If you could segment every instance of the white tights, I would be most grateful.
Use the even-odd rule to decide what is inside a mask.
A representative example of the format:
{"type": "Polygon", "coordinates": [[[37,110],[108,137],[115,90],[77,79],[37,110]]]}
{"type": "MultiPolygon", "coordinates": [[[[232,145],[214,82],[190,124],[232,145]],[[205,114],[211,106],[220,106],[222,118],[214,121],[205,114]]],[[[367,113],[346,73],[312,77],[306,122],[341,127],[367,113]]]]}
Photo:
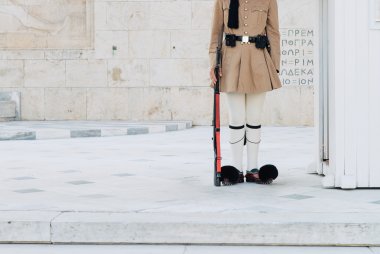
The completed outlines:
{"type": "Polygon", "coordinates": [[[246,137],[247,155],[247,170],[250,170],[254,168],[258,168],[258,153],[261,134],[261,115],[265,98],[266,92],[264,92],[257,94],[247,93],[226,93],[229,113],[229,128],[230,134],[229,141],[232,154],[232,160],[231,165],[242,171],[242,167],[244,140],[246,137]]]}

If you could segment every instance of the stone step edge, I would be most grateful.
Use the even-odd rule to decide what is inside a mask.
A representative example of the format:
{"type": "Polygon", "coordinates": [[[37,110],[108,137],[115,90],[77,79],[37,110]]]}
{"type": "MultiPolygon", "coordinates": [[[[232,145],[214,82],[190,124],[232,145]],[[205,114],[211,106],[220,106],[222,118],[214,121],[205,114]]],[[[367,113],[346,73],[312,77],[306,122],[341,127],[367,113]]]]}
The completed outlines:
{"type": "Polygon", "coordinates": [[[0,141],[5,140],[31,140],[54,139],[76,138],[87,137],[107,137],[116,136],[135,135],[142,134],[161,133],[165,132],[183,130],[192,128],[192,121],[185,121],[181,122],[177,122],[164,124],[150,124],[138,126],[139,125],[133,126],[133,125],[126,127],[106,127],[100,128],[88,127],[67,129],[55,128],[42,128],[37,130],[33,130],[33,128],[29,128],[30,130],[21,131],[19,130],[0,130],[0,141]]]}
{"type": "Polygon", "coordinates": [[[185,244],[236,245],[319,246],[380,246],[380,221],[378,213],[251,213],[142,213],[122,212],[118,213],[110,212],[74,212],[20,211],[2,211],[0,215],[0,243],[96,244],[185,244]]]}

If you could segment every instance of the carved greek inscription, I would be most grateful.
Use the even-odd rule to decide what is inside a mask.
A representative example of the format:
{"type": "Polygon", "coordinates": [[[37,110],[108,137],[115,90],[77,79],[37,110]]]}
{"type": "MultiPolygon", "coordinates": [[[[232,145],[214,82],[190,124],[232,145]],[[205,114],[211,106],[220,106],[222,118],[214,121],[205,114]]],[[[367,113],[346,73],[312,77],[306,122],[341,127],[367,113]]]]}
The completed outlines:
{"type": "Polygon", "coordinates": [[[314,30],[306,28],[281,28],[281,68],[280,77],[283,85],[314,85],[314,30]]]}

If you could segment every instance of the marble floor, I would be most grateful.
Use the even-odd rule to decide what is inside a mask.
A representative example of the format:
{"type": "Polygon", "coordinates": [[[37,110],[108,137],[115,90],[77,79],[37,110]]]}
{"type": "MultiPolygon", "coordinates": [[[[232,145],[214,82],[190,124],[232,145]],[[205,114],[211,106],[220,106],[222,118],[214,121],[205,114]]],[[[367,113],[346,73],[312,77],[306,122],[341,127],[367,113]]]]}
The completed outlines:
{"type": "MultiPolygon", "coordinates": [[[[380,212],[380,190],[359,189],[355,190],[324,189],[321,184],[323,176],[307,173],[305,168],[313,161],[313,129],[306,127],[263,127],[259,158],[259,166],[268,163],[275,164],[279,170],[279,178],[271,185],[259,185],[252,183],[246,183],[233,186],[213,187],[213,167],[212,126],[197,126],[186,130],[143,135],[47,140],[25,140],[0,142],[0,168],[1,172],[0,185],[0,212],[9,213],[53,212],[54,218],[60,218],[60,213],[75,212],[104,213],[108,212],[146,214],[150,213],[161,214],[172,213],[178,215],[190,213],[215,213],[226,214],[230,213],[253,214],[309,214],[322,222],[327,219],[329,212],[336,215],[366,213],[376,214],[380,212]]],[[[228,130],[222,127],[222,147],[223,165],[228,164],[230,157],[229,147],[227,142],[228,130]]]]}
{"type": "MultiPolygon", "coordinates": [[[[272,185],[268,186],[246,183],[228,187],[215,188],[212,183],[213,162],[212,133],[211,127],[196,127],[183,131],[132,136],[47,140],[5,141],[0,143],[1,168],[2,176],[0,180],[0,210],[88,211],[169,211],[182,212],[243,210],[268,212],[275,211],[314,212],[344,211],[348,212],[373,211],[380,212],[380,190],[361,189],[357,190],[325,189],[321,186],[322,176],[307,173],[305,167],[312,161],[313,133],[312,128],[296,127],[264,127],[262,133],[262,142],[260,146],[259,166],[268,163],[275,164],[279,170],[279,177],[272,185]],[[227,204],[219,200],[229,200],[227,204]]],[[[226,129],[222,129],[222,147],[223,165],[228,164],[230,157],[226,129]]]]}

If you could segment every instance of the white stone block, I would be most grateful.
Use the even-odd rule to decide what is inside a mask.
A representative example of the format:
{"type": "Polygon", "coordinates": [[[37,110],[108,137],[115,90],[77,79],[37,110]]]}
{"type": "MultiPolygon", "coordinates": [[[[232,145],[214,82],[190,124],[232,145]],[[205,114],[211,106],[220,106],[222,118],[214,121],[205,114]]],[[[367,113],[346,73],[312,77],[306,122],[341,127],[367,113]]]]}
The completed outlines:
{"type": "Polygon", "coordinates": [[[150,24],[150,6],[151,2],[147,2],[137,1],[135,2],[127,2],[125,3],[126,7],[125,17],[126,19],[128,30],[144,30],[151,27],[150,24]]]}
{"type": "Polygon", "coordinates": [[[128,58],[128,31],[97,31],[95,34],[95,44],[96,58],[99,59],[118,58],[116,59],[124,58],[128,58]]]}
{"type": "Polygon", "coordinates": [[[148,60],[144,59],[131,59],[129,60],[108,60],[108,85],[112,87],[139,87],[148,86],[149,84],[148,60]]]}
{"type": "Polygon", "coordinates": [[[314,126],[314,97],[315,95],[314,90],[314,86],[302,86],[300,90],[300,104],[298,105],[302,105],[302,109],[300,110],[300,114],[299,118],[298,125],[313,126],[314,126]]]}
{"type": "Polygon", "coordinates": [[[282,88],[267,92],[267,95],[264,103],[264,107],[262,116],[263,124],[280,125],[301,125],[301,123],[305,125],[310,125],[314,122],[306,122],[305,119],[313,120],[313,115],[307,117],[307,118],[300,116],[304,115],[313,114],[313,111],[309,110],[310,103],[305,105],[305,103],[301,103],[303,100],[301,91],[305,87],[295,86],[283,86],[282,88]]]}
{"type": "Polygon", "coordinates": [[[314,27],[316,22],[318,22],[318,13],[317,11],[319,7],[319,2],[314,0],[296,0],[298,1],[290,0],[279,0],[278,3],[279,8],[279,12],[280,26],[282,27],[291,28],[296,27],[294,28],[314,27]]]}
{"type": "MultiPolygon", "coordinates": [[[[161,100],[156,97],[152,96],[149,96],[148,90],[152,92],[159,89],[155,88],[128,88],[128,101],[127,105],[128,109],[128,120],[139,121],[149,119],[149,118],[145,116],[145,112],[147,107],[150,107],[147,105],[156,104],[158,110],[163,110],[162,104],[165,103],[165,100],[161,100]]],[[[155,96],[161,96],[160,98],[165,98],[166,97],[162,97],[161,94],[159,94],[155,96]]]]}
{"type": "Polygon", "coordinates": [[[210,72],[209,65],[209,60],[208,58],[204,58],[202,59],[192,59],[192,85],[195,86],[199,86],[210,87],[211,81],[209,75],[209,70],[210,72]]]}
{"type": "Polygon", "coordinates": [[[61,60],[25,60],[25,87],[65,87],[65,61],[61,60]]]}
{"type": "Polygon", "coordinates": [[[131,87],[130,92],[128,105],[129,109],[129,115],[131,120],[167,120],[172,119],[172,115],[171,115],[173,107],[170,103],[171,88],[162,87],[153,87],[149,88],[136,89],[132,88],[131,87]]]}
{"type": "Polygon", "coordinates": [[[126,14],[127,8],[127,3],[124,1],[117,1],[113,2],[107,2],[106,6],[107,28],[109,30],[127,30],[128,26],[127,18],[126,14]]]}
{"type": "Polygon", "coordinates": [[[128,104],[129,112],[129,120],[143,120],[147,121],[152,120],[187,120],[196,115],[200,114],[199,118],[203,116],[201,110],[208,110],[208,107],[202,108],[203,103],[203,98],[186,98],[185,95],[180,93],[178,88],[154,87],[148,88],[129,88],[128,104]],[[192,111],[188,108],[193,108],[191,115],[186,115],[186,113],[192,111]],[[202,105],[198,106],[200,100],[202,105]],[[188,100],[192,100],[190,105],[188,100]],[[181,108],[184,104],[184,108],[181,108]]]}
{"type": "Polygon", "coordinates": [[[105,60],[66,60],[66,87],[103,87],[107,86],[107,68],[105,60]]]}
{"type": "Polygon", "coordinates": [[[191,26],[191,1],[168,1],[162,2],[161,0],[157,2],[151,2],[150,15],[150,25],[152,29],[189,29],[191,26]]]}
{"type": "Polygon", "coordinates": [[[164,87],[179,86],[192,86],[192,63],[190,59],[152,59],[150,62],[150,66],[151,86],[160,86],[164,87]]]}
{"type": "Polygon", "coordinates": [[[23,61],[21,60],[0,60],[0,87],[22,87],[24,83],[24,72],[23,61]]]}
{"type": "Polygon", "coordinates": [[[208,58],[209,38],[210,34],[208,30],[202,29],[204,30],[180,30],[182,31],[175,30],[171,32],[171,54],[173,58],[208,58]]]}
{"type": "Polygon", "coordinates": [[[1,50],[0,48],[0,59],[7,60],[15,60],[34,59],[44,59],[44,51],[40,50],[17,49],[7,50],[1,50]]]}
{"type": "Polygon", "coordinates": [[[45,118],[45,103],[44,88],[40,88],[35,87],[31,88],[25,88],[21,90],[21,119],[24,120],[44,120],[45,118]]]}
{"type": "Polygon", "coordinates": [[[94,25],[95,31],[104,30],[108,30],[107,25],[107,9],[108,3],[101,1],[95,1],[94,4],[94,11],[95,15],[94,20],[94,25]]]}
{"type": "Polygon", "coordinates": [[[119,1],[99,1],[95,3],[95,11],[96,15],[95,20],[95,28],[97,31],[102,30],[145,30],[149,28],[150,18],[150,2],[143,2],[135,1],[137,2],[119,1]]]}
{"type": "Polygon", "coordinates": [[[123,120],[128,119],[128,88],[89,88],[87,92],[87,120],[123,120]]]}
{"type": "Polygon", "coordinates": [[[86,119],[86,88],[45,88],[45,120],[82,120],[86,119]]]}
{"type": "Polygon", "coordinates": [[[129,31],[129,58],[170,58],[170,32],[163,30],[161,31],[129,31]]]}
{"type": "MultiPolygon", "coordinates": [[[[196,87],[182,88],[174,87],[170,88],[162,87],[152,87],[148,88],[130,88],[129,101],[128,105],[129,109],[129,120],[185,120],[192,119],[194,125],[212,125],[213,99],[213,90],[208,87],[196,87]]],[[[225,125],[228,120],[228,112],[226,106],[225,96],[222,92],[221,97],[221,123],[225,125]]]]}
{"type": "Polygon", "coordinates": [[[192,5],[192,29],[210,29],[211,27],[212,16],[213,10],[213,6],[214,1],[191,1],[192,5]]]}
{"type": "Polygon", "coordinates": [[[192,119],[194,125],[212,125],[213,99],[213,90],[208,87],[199,87],[197,88],[191,87],[187,88],[171,88],[170,107],[171,111],[173,120],[183,120],[192,119]]]}

